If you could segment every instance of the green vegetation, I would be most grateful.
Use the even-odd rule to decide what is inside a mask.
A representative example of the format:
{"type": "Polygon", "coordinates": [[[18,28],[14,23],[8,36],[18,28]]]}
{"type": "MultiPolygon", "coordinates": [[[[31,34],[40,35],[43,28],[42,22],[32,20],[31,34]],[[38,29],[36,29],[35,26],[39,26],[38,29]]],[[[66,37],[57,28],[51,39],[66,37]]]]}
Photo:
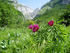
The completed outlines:
{"type": "MultiPolygon", "coordinates": [[[[14,28],[16,29],[11,28],[7,28],[6,26],[1,28],[0,31],[0,44],[1,42],[0,47],[0,53],[25,53],[23,52],[28,53],[47,53],[47,52],[51,53],[60,52],[65,53],[70,52],[69,50],[70,50],[69,48],[70,44],[69,42],[70,40],[69,41],[70,35],[69,37],[70,34],[66,28],[62,26],[57,24],[53,26],[48,26],[47,24],[44,26],[40,26],[40,28],[37,32],[33,33],[32,31],[25,27],[21,28],[14,28]]],[[[70,28],[69,26],[68,29],[70,28]]]]}
{"type": "Polygon", "coordinates": [[[24,15],[23,17],[22,13],[15,9],[13,5],[11,4],[6,3],[8,2],[4,2],[0,1],[0,26],[2,27],[6,25],[9,26],[14,26],[12,25],[18,26],[21,24],[22,25],[21,23],[23,22],[24,15]],[[17,25],[17,24],[18,24],[19,25],[17,25]]]}
{"type": "Polygon", "coordinates": [[[47,6],[43,8],[38,12],[38,15],[41,15],[45,13],[45,11],[52,9],[50,6],[47,6]]]}
{"type": "Polygon", "coordinates": [[[56,22],[54,23],[58,22],[58,21],[61,16],[62,14],[63,16],[64,11],[65,13],[64,8],[65,10],[67,5],[62,5],[56,4],[58,5],[55,5],[52,9],[48,10],[43,14],[36,17],[34,20],[37,20],[38,25],[40,22],[40,24],[44,24],[48,22],[48,20],[52,20],[52,19],[56,22]]]}
{"type": "Polygon", "coordinates": [[[43,12],[47,12],[46,11],[51,9],[55,6],[61,3],[63,0],[54,0],[52,1],[51,1],[43,5],[41,9],[38,14],[39,15],[41,15],[45,13],[43,12]]]}
{"type": "Polygon", "coordinates": [[[70,27],[70,5],[58,5],[60,4],[55,5],[52,9],[48,10],[47,11],[45,7],[45,9],[46,11],[42,14],[38,16],[32,20],[28,21],[30,20],[24,20],[24,15],[23,17],[22,13],[15,9],[13,5],[11,4],[6,3],[8,2],[4,2],[0,1],[0,53],[70,53],[70,29],[69,31],[70,27]],[[30,24],[35,25],[33,24],[38,24],[39,26],[39,30],[36,32],[35,33],[31,31],[33,30],[29,29],[28,30],[29,25],[32,25],[30,24]],[[52,20],[53,18],[54,24],[53,26],[49,26],[48,23],[51,19],[52,20]]]}
{"type": "Polygon", "coordinates": [[[61,15],[60,19],[59,19],[61,24],[66,24],[64,25],[69,26],[70,24],[70,5],[67,6],[69,7],[66,7],[67,10],[64,9],[64,13],[61,15]]]}
{"type": "Polygon", "coordinates": [[[33,20],[37,22],[36,23],[40,25],[41,27],[39,32],[38,30],[38,34],[37,32],[34,36],[34,34],[32,35],[34,39],[34,42],[35,40],[37,44],[38,42],[37,46],[39,44],[42,48],[40,51],[43,53],[60,53],[58,52],[65,53],[70,53],[70,46],[69,48],[70,44],[68,40],[68,43],[67,40],[65,40],[70,38],[69,33],[70,35],[69,31],[70,32],[69,28],[70,28],[69,24],[70,26],[70,5],[62,5],[56,4],[52,9],[48,10],[43,14],[38,16],[33,20]],[[51,27],[46,24],[50,21],[48,20],[52,20],[52,18],[55,22],[53,23],[56,24],[52,27],[51,27]],[[43,45],[44,47],[45,48],[42,47],[43,45]],[[67,43],[65,43],[66,41],[67,43]],[[69,38],[66,38],[67,37],[69,38]]]}

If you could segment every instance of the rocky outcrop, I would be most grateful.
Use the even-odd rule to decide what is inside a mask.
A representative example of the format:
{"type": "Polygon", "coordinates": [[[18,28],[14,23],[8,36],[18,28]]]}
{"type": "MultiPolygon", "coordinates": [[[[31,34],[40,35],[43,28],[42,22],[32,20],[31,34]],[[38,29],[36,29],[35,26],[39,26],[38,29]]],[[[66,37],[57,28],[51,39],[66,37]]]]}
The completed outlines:
{"type": "Polygon", "coordinates": [[[70,4],[70,0],[64,0],[60,3],[63,4],[70,4]]]}
{"type": "MultiPolygon", "coordinates": [[[[70,4],[70,0],[59,0],[63,2],[60,2],[60,4],[70,4]]],[[[54,1],[56,0],[52,0],[50,1],[54,1]]]]}
{"type": "Polygon", "coordinates": [[[25,17],[27,19],[32,19],[31,14],[34,10],[25,5],[19,4],[15,5],[17,4],[14,4],[15,8],[21,12],[22,12],[22,13],[25,17]]]}

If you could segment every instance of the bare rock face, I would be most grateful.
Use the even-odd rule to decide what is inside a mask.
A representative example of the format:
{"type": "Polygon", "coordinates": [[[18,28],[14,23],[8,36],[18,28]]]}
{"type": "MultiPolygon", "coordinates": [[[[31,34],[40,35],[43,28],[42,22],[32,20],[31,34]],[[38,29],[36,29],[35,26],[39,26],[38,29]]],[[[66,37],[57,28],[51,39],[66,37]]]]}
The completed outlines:
{"type": "Polygon", "coordinates": [[[34,10],[25,5],[20,4],[16,4],[16,6],[14,3],[15,8],[21,12],[22,12],[22,13],[25,17],[27,19],[32,19],[31,14],[34,10]]]}
{"type": "MultiPolygon", "coordinates": [[[[61,4],[70,4],[70,0],[62,0],[63,1],[59,3],[61,4]]],[[[50,1],[54,1],[56,0],[52,0],[50,1]]]]}
{"type": "Polygon", "coordinates": [[[37,8],[32,12],[31,17],[35,18],[34,17],[38,14],[39,11],[39,8],[37,8]]]}
{"type": "Polygon", "coordinates": [[[17,0],[9,0],[13,2],[13,4],[17,10],[18,10],[23,13],[22,13],[26,19],[33,19],[35,17],[36,14],[34,14],[34,12],[36,13],[37,11],[36,10],[35,11],[29,7],[23,4],[20,4],[17,0]],[[33,13],[33,14],[32,14],[33,13]]]}
{"type": "Polygon", "coordinates": [[[63,4],[70,4],[70,0],[64,0],[60,3],[63,4]]]}

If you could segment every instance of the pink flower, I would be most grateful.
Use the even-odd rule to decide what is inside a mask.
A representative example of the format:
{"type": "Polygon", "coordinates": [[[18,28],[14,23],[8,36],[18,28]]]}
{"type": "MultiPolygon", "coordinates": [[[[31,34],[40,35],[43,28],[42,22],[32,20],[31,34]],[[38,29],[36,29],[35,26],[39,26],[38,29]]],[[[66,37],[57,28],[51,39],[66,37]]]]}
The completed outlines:
{"type": "Polygon", "coordinates": [[[32,29],[33,27],[33,25],[31,25],[30,24],[29,29],[32,29]]]}
{"type": "Polygon", "coordinates": [[[32,31],[35,32],[39,29],[39,26],[38,25],[34,25],[32,31]]]}
{"type": "Polygon", "coordinates": [[[53,20],[52,20],[47,23],[51,26],[53,26],[54,22],[53,20]]]}

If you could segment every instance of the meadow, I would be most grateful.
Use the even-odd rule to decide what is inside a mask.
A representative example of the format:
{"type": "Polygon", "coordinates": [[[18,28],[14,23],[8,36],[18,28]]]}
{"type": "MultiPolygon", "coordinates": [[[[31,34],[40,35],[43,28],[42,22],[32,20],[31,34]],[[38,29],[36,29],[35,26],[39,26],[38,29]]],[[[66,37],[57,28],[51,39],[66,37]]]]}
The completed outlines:
{"type": "Polygon", "coordinates": [[[40,26],[39,24],[39,30],[35,32],[31,32],[33,31],[27,27],[19,28],[8,28],[7,26],[0,28],[0,53],[70,53],[70,39],[69,41],[70,37],[70,29],[69,31],[70,27],[66,27],[61,25],[55,24],[53,26],[49,26],[46,22],[46,25],[40,26]]]}

